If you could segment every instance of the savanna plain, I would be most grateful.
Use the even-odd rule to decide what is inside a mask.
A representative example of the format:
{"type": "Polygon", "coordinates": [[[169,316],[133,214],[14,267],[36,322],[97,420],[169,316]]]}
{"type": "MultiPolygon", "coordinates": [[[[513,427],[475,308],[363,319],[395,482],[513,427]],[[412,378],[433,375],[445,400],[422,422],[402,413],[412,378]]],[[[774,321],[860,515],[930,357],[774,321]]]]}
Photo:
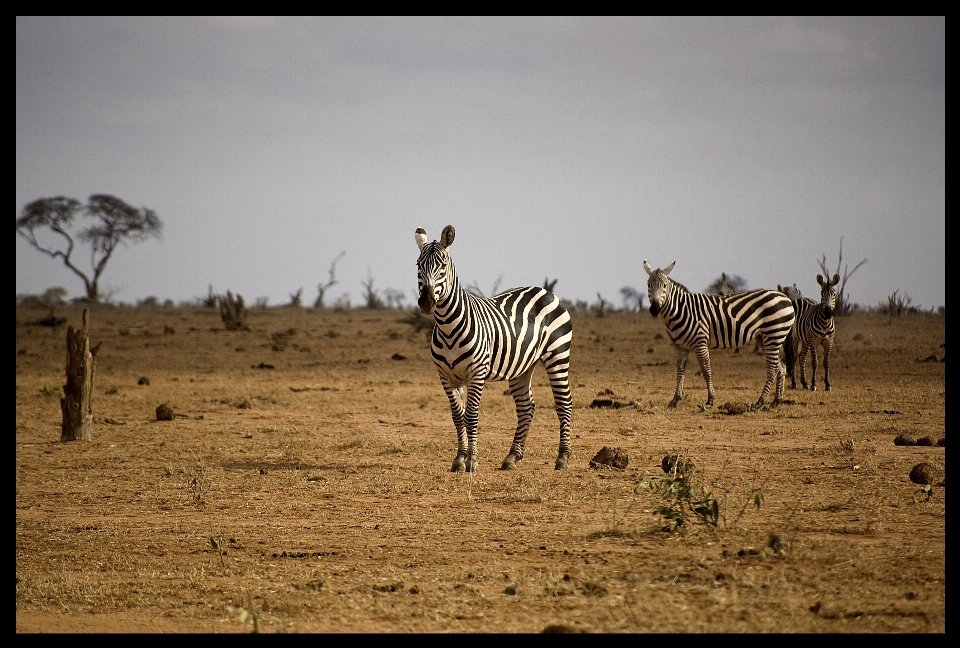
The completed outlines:
{"type": "Polygon", "coordinates": [[[59,442],[68,327],[81,328],[82,306],[60,308],[62,326],[39,326],[47,311],[16,309],[16,632],[327,633],[358,632],[788,632],[945,632],[945,437],[944,315],[919,312],[893,317],[867,312],[837,318],[837,341],[831,360],[831,392],[788,389],[779,408],[752,410],[764,380],[764,360],[750,348],[711,352],[717,405],[707,409],[705,385],[691,357],[682,402],[668,409],[675,385],[675,357],[661,321],[646,312],[575,313],[572,356],[573,452],[568,471],[554,471],[559,427],[542,367],[533,378],[538,408],[523,460],[515,471],[499,471],[517,421],[505,383],[487,383],[480,411],[480,470],[473,475],[448,472],[457,449],[450,412],[429,353],[428,333],[410,310],[251,308],[246,330],[226,331],[217,310],[197,307],[90,307],[90,344],[100,344],[94,381],[92,441],[59,442]],[[662,460],[672,454],[691,462],[688,499],[670,498],[662,460]],[[623,469],[590,462],[604,445],[630,458],[623,469]],[[939,477],[926,486],[911,482],[910,471],[927,462],[939,477]],[[900,435],[931,440],[931,445],[895,445],[900,435]],[[157,420],[161,403],[173,409],[173,420],[157,420]],[[715,515],[697,516],[689,505],[699,502],[715,515]]]}

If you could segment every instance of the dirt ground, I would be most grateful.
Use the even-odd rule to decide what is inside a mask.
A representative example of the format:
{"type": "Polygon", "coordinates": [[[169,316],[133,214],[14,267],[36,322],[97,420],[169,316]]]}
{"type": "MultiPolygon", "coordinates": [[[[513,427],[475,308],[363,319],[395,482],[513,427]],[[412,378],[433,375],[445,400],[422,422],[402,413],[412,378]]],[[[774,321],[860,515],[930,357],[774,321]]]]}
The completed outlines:
{"type": "Polygon", "coordinates": [[[66,327],[80,327],[81,307],[58,310],[69,321],[61,327],[38,326],[46,311],[16,311],[16,630],[24,632],[945,632],[945,453],[944,316],[855,314],[838,320],[830,392],[789,390],[778,409],[729,414],[723,405],[754,403],[764,382],[764,362],[751,348],[711,354],[718,407],[704,408],[705,386],[692,358],[684,398],[676,409],[666,408],[675,386],[674,356],[661,322],[647,313],[575,314],[571,378],[574,389],[573,454],[568,471],[554,471],[559,429],[542,368],[533,379],[539,406],[524,458],[516,471],[498,471],[512,439],[516,416],[504,383],[488,383],[480,410],[480,470],[473,475],[448,472],[457,448],[449,411],[429,354],[426,331],[416,329],[407,310],[252,309],[246,331],[225,331],[218,312],[209,308],[92,308],[90,344],[101,342],[94,387],[93,441],[59,443],[66,327]],[[717,503],[716,527],[688,512],[679,530],[663,531],[665,494],[645,487],[666,455],[680,453],[698,467],[689,479],[699,500],[705,488],[717,503]],[[590,461],[604,445],[628,453],[627,468],[590,467],[590,461]],[[930,463],[938,474],[928,493],[908,478],[913,466],[930,463]],[[895,445],[899,434],[931,439],[933,445],[895,445]],[[173,421],[157,421],[156,408],[164,402],[175,410],[173,421]],[[599,398],[611,407],[590,407],[599,398]]]}

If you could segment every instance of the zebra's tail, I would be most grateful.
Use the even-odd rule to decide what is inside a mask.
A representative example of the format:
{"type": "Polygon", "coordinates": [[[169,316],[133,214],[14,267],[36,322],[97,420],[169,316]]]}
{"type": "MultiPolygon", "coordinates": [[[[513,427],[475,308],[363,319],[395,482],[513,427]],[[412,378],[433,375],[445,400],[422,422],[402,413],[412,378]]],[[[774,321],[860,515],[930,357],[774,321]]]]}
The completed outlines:
{"type": "Polygon", "coordinates": [[[797,357],[796,340],[796,334],[795,327],[792,325],[784,342],[784,348],[785,362],[788,375],[792,375],[797,357]]]}

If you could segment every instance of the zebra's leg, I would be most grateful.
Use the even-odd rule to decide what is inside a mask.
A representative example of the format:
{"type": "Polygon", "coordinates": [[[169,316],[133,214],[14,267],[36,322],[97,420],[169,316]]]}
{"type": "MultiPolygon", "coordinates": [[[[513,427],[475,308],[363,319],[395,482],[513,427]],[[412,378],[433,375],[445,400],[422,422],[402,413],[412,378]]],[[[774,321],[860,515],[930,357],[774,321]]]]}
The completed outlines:
{"type": "Polygon", "coordinates": [[[797,361],[799,365],[800,371],[801,384],[803,389],[808,389],[808,384],[806,378],[805,366],[807,353],[808,353],[808,345],[801,342],[800,345],[800,350],[797,361]]]}
{"type": "Polygon", "coordinates": [[[772,406],[779,406],[782,395],[783,369],[779,354],[779,345],[768,343],[765,347],[766,373],[766,380],[762,391],[758,400],[754,406],[761,407],[765,404],[771,388],[775,388],[775,395],[772,406]]]}
{"type": "Polygon", "coordinates": [[[708,346],[706,342],[696,344],[694,351],[697,357],[702,374],[705,380],[708,393],[708,397],[706,403],[707,406],[713,406],[715,398],[715,394],[712,383],[712,378],[708,346]]]}
{"type": "Polygon", "coordinates": [[[677,368],[677,377],[675,394],[668,407],[676,407],[683,395],[683,386],[685,370],[688,358],[689,351],[678,347],[675,347],[677,368]]]}
{"type": "Polygon", "coordinates": [[[783,399],[783,393],[785,385],[785,373],[783,364],[779,356],[779,351],[777,361],[778,365],[777,369],[778,373],[777,373],[775,397],[772,406],[775,407],[779,405],[783,399]]]}
{"type": "Polygon", "coordinates": [[[823,342],[824,348],[823,368],[824,370],[824,391],[831,391],[831,386],[829,380],[829,359],[833,344],[833,336],[825,338],[823,342]]]}
{"type": "Polygon", "coordinates": [[[818,356],[817,345],[813,344],[810,349],[812,370],[810,382],[810,391],[816,391],[816,378],[818,367],[818,356]]]}
{"type": "Polygon", "coordinates": [[[463,388],[460,386],[455,387],[442,380],[443,387],[448,399],[450,406],[454,425],[457,433],[458,445],[458,451],[451,468],[451,472],[464,472],[466,468],[467,444],[467,434],[465,422],[465,408],[463,388]]]}
{"type": "Polygon", "coordinates": [[[479,407],[485,381],[481,378],[471,378],[465,388],[465,421],[467,442],[465,456],[465,472],[476,472],[478,467],[478,445],[477,436],[479,413],[479,407]]]}
{"type": "Polygon", "coordinates": [[[535,413],[535,403],[531,387],[533,371],[533,366],[527,372],[510,380],[509,384],[511,394],[515,401],[518,422],[513,442],[509,452],[502,463],[501,470],[512,470],[516,468],[516,463],[523,458],[526,439],[535,413]]]}
{"type": "Polygon", "coordinates": [[[569,362],[569,356],[554,364],[545,363],[554,398],[555,405],[560,425],[560,434],[558,454],[555,465],[555,470],[563,470],[567,468],[571,452],[570,434],[572,414],[572,399],[568,376],[569,362]]]}

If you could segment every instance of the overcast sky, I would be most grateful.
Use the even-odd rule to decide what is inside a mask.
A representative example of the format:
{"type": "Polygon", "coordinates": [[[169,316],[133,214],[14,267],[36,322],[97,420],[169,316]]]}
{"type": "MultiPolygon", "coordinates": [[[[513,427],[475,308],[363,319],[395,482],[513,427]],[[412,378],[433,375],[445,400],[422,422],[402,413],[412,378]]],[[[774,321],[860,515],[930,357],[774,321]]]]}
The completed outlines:
{"type": "MultiPolygon", "coordinates": [[[[368,277],[377,289],[398,288],[415,304],[417,226],[435,240],[447,223],[457,228],[452,254],[462,281],[485,292],[558,279],[554,292],[571,300],[620,302],[622,286],[646,292],[645,258],[656,268],[677,261],[671,277],[700,292],[723,272],[742,276],[750,289],[796,283],[805,296],[817,297],[818,260],[825,254],[831,272],[836,269],[841,236],[845,267],[869,259],[846,284],[851,301],[873,307],[897,290],[925,308],[945,304],[945,18],[16,18],[16,215],[37,198],[105,193],[156,211],[164,224],[163,237],[118,249],[103,276],[100,289],[117,301],[132,303],[150,296],[181,302],[230,289],[251,304],[260,297],[282,305],[301,287],[308,306],[342,250],[328,304],[346,292],[358,306],[368,277]]],[[[74,298],[85,294],[79,278],[16,236],[16,293],[37,293],[60,285],[74,298]]],[[[88,255],[80,251],[74,261],[88,268],[88,255]]]]}

